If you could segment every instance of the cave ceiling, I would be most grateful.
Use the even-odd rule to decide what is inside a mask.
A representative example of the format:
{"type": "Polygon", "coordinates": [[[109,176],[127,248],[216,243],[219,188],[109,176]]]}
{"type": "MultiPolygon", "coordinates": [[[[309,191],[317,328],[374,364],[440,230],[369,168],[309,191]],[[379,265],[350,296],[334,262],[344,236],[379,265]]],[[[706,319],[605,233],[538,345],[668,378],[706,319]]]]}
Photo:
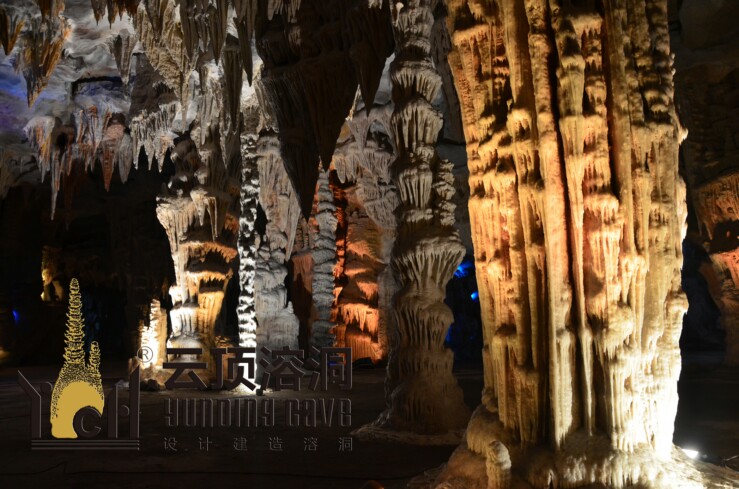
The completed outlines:
{"type": "Polygon", "coordinates": [[[116,170],[123,182],[143,151],[150,166],[156,161],[160,169],[176,138],[188,134],[204,143],[209,134],[239,132],[238,112],[245,101],[256,96],[265,112],[265,121],[280,133],[281,153],[304,215],[309,216],[321,164],[328,169],[343,122],[360,96],[367,111],[371,110],[387,59],[394,51],[389,2],[303,0],[297,1],[235,0],[231,2],[212,2],[197,0],[120,1],[60,0],[55,1],[13,0],[0,5],[0,138],[0,196],[19,182],[51,184],[53,216],[65,178],[80,168],[90,171],[101,163],[107,188],[116,170]],[[227,104],[223,117],[213,107],[227,104]]]}

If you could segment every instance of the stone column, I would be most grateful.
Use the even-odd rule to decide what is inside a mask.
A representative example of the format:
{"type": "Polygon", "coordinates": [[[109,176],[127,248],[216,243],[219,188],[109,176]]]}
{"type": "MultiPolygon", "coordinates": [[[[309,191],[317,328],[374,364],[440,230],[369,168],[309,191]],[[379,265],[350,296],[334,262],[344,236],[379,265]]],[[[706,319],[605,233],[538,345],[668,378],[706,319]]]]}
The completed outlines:
{"type": "Polygon", "coordinates": [[[538,488],[591,486],[628,487],[637,482],[645,487],[677,487],[688,481],[708,480],[671,445],[677,402],[677,381],[681,366],[678,340],[687,303],[681,288],[682,245],[687,214],[685,187],[678,171],[678,149],[682,134],[675,111],[666,1],[606,0],[602,3],[531,0],[449,0],[447,22],[453,46],[449,59],[461,105],[470,171],[470,213],[484,330],[485,389],[482,403],[470,421],[464,442],[435,483],[464,480],[463,487],[499,487],[498,455],[489,449],[494,441],[504,444],[511,461],[512,485],[538,488]]]}
{"type": "Polygon", "coordinates": [[[260,242],[259,237],[255,228],[256,223],[259,191],[259,178],[256,149],[257,137],[255,128],[250,128],[241,135],[241,181],[238,247],[239,253],[239,282],[240,286],[239,301],[237,309],[239,333],[239,347],[255,347],[255,353],[244,357],[256,358],[257,317],[255,303],[255,278],[257,267],[257,253],[260,242]]]}
{"type": "Polygon", "coordinates": [[[267,220],[266,230],[259,249],[257,258],[255,283],[256,295],[257,341],[258,345],[275,349],[285,347],[298,348],[299,322],[293,311],[292,305],[287,299],[287,289],[284,282],[288,271],[286,265],[293,248],[297,223],[300,213],[299,205],[280,155],[279,144],[276,133],[263,129],[257,142],[257,160],[259,179],[259,199],[267,220]]]}
{"type": "Polygon", "coordinates": [[[314,220],[311,230],[314,234],[312,254],[313,262],[312,287],[312,294],[316,315],[312,322],[310,344],[318,348],[333,346],[335,341],[335,323],[332,319],[332,312],[334,300],[334,269],[337,263],[336,248],[336,238],[337,220],[333,194],[329,181],[329,171],[321,170],[319,175],[314,220]]]}
{"type": "Polygon", "coordinates": [[[396,42],[396,55],[390,69],[393,91],[394,110],[391,118],[397,151],[394,178],[400,199],[397,236],[393,250],[392,265],[396,271],[400,287],[395,299],[396,328],[390,334],[388,376],[386,381],[387,409],[365,433],[392,437],[411,442],[428,443],[433,441],[424,435],[439,435],[447,441],[446,434],[464,427],[469,415],[459,387],[452,373],[453,353],[444,347],[445,334],[453,320],[452,312],[444,303],[445,287],[466,252],[454,227],[454,206],[451,201],[454,194],[452,165],[438,157],[435,147],[443,122],[441,113],[432,106],[441,88],[442,82],[431,61],[431,34],[434,18],[431,1],[416,0],[399,3],[395,15],[394,30],[396,42]],[[409,435],[395,435],[391,432],[403,432],[409,435]]]}
{"type": "Polygon", "coordinates": [[[354,361],[367,357],[376,363],[386,360],[388,355],[388,325],[394,323],[393,297],[398,288],[390,265],[392,249],[396,239],[396,219],[394,212],[399,202],[398,192],[392,181],[391,171],[395,156],[391,126],[392,103],[380,107],[376,105],[369,114],[357,109],[346,123],[345,130],[349,136],[338,145],[332,162],[342,197],[342,235],[338,241],[342,246],[337,285],[337,344],[352,348],[354,361]]]}

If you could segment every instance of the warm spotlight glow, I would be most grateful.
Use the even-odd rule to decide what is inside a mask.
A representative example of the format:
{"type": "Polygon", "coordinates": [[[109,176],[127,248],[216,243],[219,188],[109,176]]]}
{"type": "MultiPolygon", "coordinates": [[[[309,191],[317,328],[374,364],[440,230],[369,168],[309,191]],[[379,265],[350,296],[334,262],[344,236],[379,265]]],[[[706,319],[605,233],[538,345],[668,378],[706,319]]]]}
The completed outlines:
{"type": "Polygon", "coordinates": [[[681,448],[685,455],[692,459],[697,459],[700,455],[698,451],[693,449],[691,449],[681,448]]]}

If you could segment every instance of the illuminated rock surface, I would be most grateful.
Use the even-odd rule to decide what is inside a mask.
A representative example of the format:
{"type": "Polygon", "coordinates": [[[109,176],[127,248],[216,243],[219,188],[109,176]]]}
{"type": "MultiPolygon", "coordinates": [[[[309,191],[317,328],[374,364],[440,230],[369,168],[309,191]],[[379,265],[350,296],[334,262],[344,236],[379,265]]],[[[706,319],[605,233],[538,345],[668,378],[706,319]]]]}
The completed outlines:
{"type": "Polygon", "coordinates": [[[351,119],[346,122],[339,140],[332,164],[335,169],[338,182],[338,192],[342,201],[339,223],[341,236],[337,238],[339,246],[338,284],[336,288],[337,345],[351,347],[354,359],[369,358],[376,362],[388,357],[388,331],[395,323],[392,306],[397,284],[389,264],[397,226],[394,211],[399,202],[398,192],[392,179],[391,169],[395,156],[395,146],[390,119],[393,107],[387,102],[384,106],[377,106],[368,114],[360,108],[354,110],[351,119]]]}
{"type": "MultiPolygon", "coordinates": [[[[443,470],[422,483],[438,487],[737,487],[732,474],[687,460],[672,444],[681,362],[679,338],[688,303],[681,287],[684,235],[711,258],[700,269],[719,311],[726,334],[725,365],[739,363],[739,192],[737,94],[739,51],[731,1],[605,0],[601,1],[487,0],[52,0],[19,0],[0,4],[0,197],[25,208],[0,214],[8,226],[6,242],[18,235],[40,200],[29,197],[42,181],[51,196],[34,253],[33,292],[50,312],[66,295],[60,276],[82,269],[81,283],[114,283],[133,328],[120,332],[118,348],[144,367],[144,377],[161,381],[167,347],[262,346],[349,346],[356,358],[387,366],[385,412],[357,433],[370,439],[439,444],[463,441],[443,470]],[[484,335],[482,404],[471,417],[452,371],[453,353],[444,344],[453,313],[444,302],[447,285],[465,254],[474,254],[484,335]],[[162,184],[150,206],[125,207],[126,188],[162,184]],[[102,272],[74,254],[105,245],[112,266],[102,272]],[[79,239],[65,251],[53,246],[74,231],[79,239]],[[91,180],[109,194],[90,198],[91,180]],[[159,237],[166,246],[164,260],[152,245],[159,237]],[[132,270],[148,259],[152,270],[132,270]]],[[[5,287],[0,292],[0,357],[13,352],[13,328],[25,322],[5,287]]]]}
{"type": "Polygon", "coordinates": [[[681,367],[678,340],[687,302],[680,287],[681,243],[686,231],[685,185],[678,173],[678,146],[684,136],[675,113],[666,2],[606,2],[602,11],[587,5],[505,0],[491,2],[449,1],[448,25],[454,48],[449,58],[462,109],[470,172],[470,213],[485,337],[484,355],[486,384],[482,404],[472,417],[464,442],[434,483],[441,487],[578,487],[587,485],[661,487],[732,487],[730,476],[696,468],[672,444],[673,423],[677,407],[677,382],[681,367]]]}
{"type": "Polygon", "coordinates": [[[726,333],[726,364],[739,365],[739,140],[736,135],[738,102],[736,95],[739,72],[739,38],[736,34],[736,26],[725,20],[739,14],[739,8],[730,2],[717,2],[707,7],[692,1],[683,3],[677,15],[682,28],[681,32],[673,37],[673,48],[676,53],[676,100],[682,123],[688,131],[688,136],[683,144],[686,180],[688,184],[688,197],[695,212],[695,229],[689,229],[689,239],[703,246],[710,256],[711,264],[700,268],[709,285],[710,291],[721,313],[720,323],[726,333]]]}
{"type": "Polygon", "coordinates": [[[396,159],[393,165],[394,182],[399,195],[397,234],[392,253],[392,265],[397,272],[399,287],[394,306],[396,325],[389,333],[388,377],[386,383],[387,408],[373,425],[360,429],[356,434],[363,436],[422,442],[413,435],[446,435],[463,427],[469,414],[452,371],[453,353],[443,345],[446,331],[453,320],[451,310],[443,302],[446,285],[466,252],[454,227],[453,183],[452,164],[439,158],[434,147],[443,122],[442,114],[431,105],[442,86],[441,77],[434,71],[431,59],[431,32],[434,20],[431,2],[420,1],[397,5],[394,14],[394,30],[396,42],[396,54],[390,68],[394,107],[390,122],[395,140],[396,159]]]}

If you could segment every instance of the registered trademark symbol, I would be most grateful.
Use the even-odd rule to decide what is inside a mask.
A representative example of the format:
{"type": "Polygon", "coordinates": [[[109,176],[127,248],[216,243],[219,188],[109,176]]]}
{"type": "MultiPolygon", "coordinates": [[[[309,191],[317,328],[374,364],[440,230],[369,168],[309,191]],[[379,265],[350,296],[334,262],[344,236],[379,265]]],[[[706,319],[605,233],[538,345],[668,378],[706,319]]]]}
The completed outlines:
{"type": "Polygon", "coordinates": [[[153,351],[148,347],[144,346],[138,350],[137,355],[142,361],[147,362],[151,361],[153,357],[153,351]]]}

